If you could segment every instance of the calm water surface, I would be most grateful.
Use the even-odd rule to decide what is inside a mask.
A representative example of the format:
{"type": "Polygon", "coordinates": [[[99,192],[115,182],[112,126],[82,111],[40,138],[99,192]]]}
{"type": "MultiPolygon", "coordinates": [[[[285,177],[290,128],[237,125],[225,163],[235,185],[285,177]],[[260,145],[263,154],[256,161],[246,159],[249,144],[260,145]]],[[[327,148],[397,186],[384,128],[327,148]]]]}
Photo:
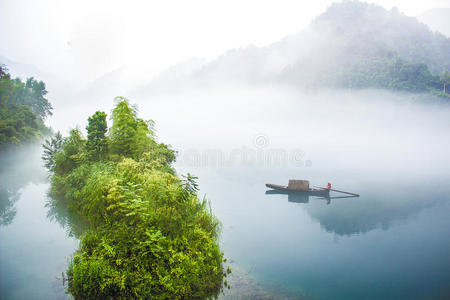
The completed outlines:
{"type": "MultiPolygon", "coordinates": [[[[254,295],[261,298],[340,299],[450,299],[450,166],[450,109],[449,105],[417,102],[398,94],[380,96],[380,92],[340,93],[305,95],[269,89],[263,90],[225,92],[213,98],[219,102],[200,101],[201,95],[186,96],[176,105],[190,117],[179,120],[164,118],[163,110],[153,109],[161,128],[178,128],[186,136],[180,138],[180,132],[160,132],[169,141],[176,141],[175,148],[183,150],[178,159],[179,169],[199,176],[201,191],[210,199],[213,210],[223,224],[222,244],[226,257],[237,267],[239,276],[243,274],[251,278],[254,295]],[[312,185],[324,186],[330,181],[336,189],[359,193],[362,197],[326,200],[310,197],[307,201],[282,195],[266,195],[265,183],[286,184],[289,178],[309,179],[312,185]]],[[[252,296],[252,291],[242,287],[238,279],[226,295],[230,298],[252,296]]]]}
{"type": "Polygon", "coordinates": [[[46,179],[47,175],[40,160],[41,151],[39,144],[18,149],[1,156],[0,215],[0,299],[67,299],[61,278],[62,273],[66,268],[68,260],[78,245],[78,241],[74,238],[69,237],[67,231],[57,222],[48,217],[52,214],[46,206],[47,201],[47,193],[49,186],[46,179]]]}
{"type": "MultiPolygon", "coordinates": [[[[372,186],[345,186],[351,190],[361,193],[361,198],[332,199],[329,204],[323,199],[311,197],[307,200],[290,198],[286,195],[265,195],[265,189],[259,180],[241,183],[235,178],[213,183],[205,182],[206,190],[213,201],[214,210],[224,224],[223,235],[223,246],[226,256],[240,266],[260,285],[271,291],[279,291],[280,295],[303,299],[431,299],[448,298],[450,292],[448,283],[450,278],[450,202],[448,196],[450,191],[445,182],[424,185],[419,182],[403,184],[389,181],[372,186]]],[[[274,182],[283,183],[286,178],[280,178],[274,182]]]]}
{"type": "MultiPolygon", "coordinates": [[[[142,118],[154,118],[161,141],[170,143],[180,152],[176,167],[181,173],[189,172],[199,177],[201,191],[211,202],[211,207],[223,225],[221,244],[226,256],[234,269],[231,288],[222,298],[248,298],[256,295],[260,298],[327,299],[449,299],[450,265],[450,168],[449,107],[445,106],[415,104],[342,95],[337,105],[329,99],[301,97],[294,95],[257,91],[212,96],[183,94],[176,104],[166,101],[138,102],[142,118]],[[325,200],[315,198],[297,199],[283,195],[266,195],[265,183],[286,184],[289,178],[308,178],[312,185],[324,186],[329,180],[335,188],[359,193],[362,197],[325,200]],[[277,161],[277,153],[287,154],[287,160],[277,161]]],[[[48,185],[45,171],[41,165],[39,147],[33,147],[1,157],[0,214],[0,299],[66,299],[60,277],[78,243],[71,235],[75,230],[67,224],[64,208],[53,207],[47,198],[48,185]]]]}

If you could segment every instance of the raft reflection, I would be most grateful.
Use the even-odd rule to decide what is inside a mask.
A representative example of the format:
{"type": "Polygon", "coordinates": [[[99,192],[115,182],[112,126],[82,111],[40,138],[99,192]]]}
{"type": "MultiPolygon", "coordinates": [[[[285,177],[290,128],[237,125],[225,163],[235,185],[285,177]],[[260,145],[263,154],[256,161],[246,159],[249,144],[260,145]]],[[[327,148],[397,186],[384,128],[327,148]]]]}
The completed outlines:
{"type": "Polygon", "coordinates": [[[325,200],[327,204],[330,204],[332,199],[356,198],[360,197],[358,196],[342,196],[326,197],[322,197],[311,195],[304,193],[298,193],[286,191],[274,190],[268,190],[264,193],[267,195],[288,195],[288,202],[301,203],[309,203],[309,198],[312,197],[312,199],[317,200],[325,200]]]}
{"type": "Polygon", "coordinates": [[[328,232],[344,236],[359,234],[363,234],[379,228],[386,230],[392,226],[406,221],[411,217],[423,210],[445,202],[449,200],[442,189],[436,187],[419,189],[413,186],[405,187],[401,189],[385,185],[384,192],[379,192],[372,190],[366,190],[363,197],[347,196],[325,197],[320,197],[283,191],[273,190],[266,190],[265,195],[287,195],[288,202],[307,204],[301,206],[313,220],[318,221],[323,229],[328,232]],[[429,190],[433,190],[433,196],[430,196],[429,190]],[[348,198],[343,201],[336,201],[334,200],[348,198]],[[324,205],[323,201],[329,205],[324,205]]]}

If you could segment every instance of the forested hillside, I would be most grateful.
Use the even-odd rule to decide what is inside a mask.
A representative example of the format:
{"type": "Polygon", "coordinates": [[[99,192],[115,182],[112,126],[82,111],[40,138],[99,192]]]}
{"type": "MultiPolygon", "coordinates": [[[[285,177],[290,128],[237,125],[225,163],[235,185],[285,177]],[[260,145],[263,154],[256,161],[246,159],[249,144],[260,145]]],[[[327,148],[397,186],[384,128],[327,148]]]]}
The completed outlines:
{"type": "Polygon", "coordinates": [[[50,131],[44,124],[45,119],[52,114],[52,106],[45,97],[47,93],[46,87],[44,82],[38,81],[31,77],[24,82],[19,78],[12,79],[5,66],[0,65],[0,145],[13,144],[18,144],[33,140],[50,131]]]}
{"type": "Polygon", "coordinates": [[[449,76],[445,72],[450,69],[450,39],[439,33],[433,32],[424,24],[419,22],[416,18],[406,16],[394,8],[389,11],[376,5],[355,1],[346,1],[332,4],[324,13],[319,16],[304,30],[266,47],[257,47],[253,46],[229,51],[210,63],[200,65],[189,74],[157,78],[145,88],[149,91],[161,89],[161,86],[175,88],[194,85],[199,87],[207,85],[224,84],[284,84],[303,89],[353,89],[374,88],[421,93],[425,92],[447,97],[450,90],[443,91],[449,76]]]}
{"type": "Polygon", "coordinates": [[[286,67],[281,76],[281,81],[310,85],[317,87],[324,86],[347,88],[379,88],[417,92],[443,89],[444,72],[450,68],[450,40],[441,34],[432,32],[426,26],[415,19],[399,13],[397,9],[387,10],[375,5],[358,2],[344,2],[334,4],[311,24],[310,30],[321,37],[315,47],[315,54],[300,58],[294,63],[286,67]]]}

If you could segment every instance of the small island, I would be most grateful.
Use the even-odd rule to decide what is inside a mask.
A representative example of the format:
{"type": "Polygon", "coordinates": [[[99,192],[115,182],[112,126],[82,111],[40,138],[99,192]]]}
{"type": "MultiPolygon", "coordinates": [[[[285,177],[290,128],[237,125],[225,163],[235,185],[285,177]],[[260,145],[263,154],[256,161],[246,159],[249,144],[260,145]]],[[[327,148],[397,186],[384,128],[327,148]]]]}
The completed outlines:
{"type": "Polygon", "coordinates": [[[205,199],[201,200],[197,194],[198,186],[194,177],[189,174],[183,179],[177,176],[171,164],[175,159],[175,151],[165,144],[157,142],[153,127],[153,121],[146,121],[137,117],[137,111],[124,97],[117,97],[111,118],[112,126],[107,128],[106,113],[98,111],[88,119],[87,139],[79,129],[73,129],[67,138],[58,133],[44,144],[44,160],[51,173],[51,196],[59,201],[67,202],[68,209],[87,221],[88,229],[79,237],[81,241],[79,250],[75,254],[67,269],[68,291],[77,299],[145,299],[202,299],[217,296],[225,283],[224,278],[231,270],[224,271],[223,256],[218,244],[220,224],[211,212],[205,199]]]}

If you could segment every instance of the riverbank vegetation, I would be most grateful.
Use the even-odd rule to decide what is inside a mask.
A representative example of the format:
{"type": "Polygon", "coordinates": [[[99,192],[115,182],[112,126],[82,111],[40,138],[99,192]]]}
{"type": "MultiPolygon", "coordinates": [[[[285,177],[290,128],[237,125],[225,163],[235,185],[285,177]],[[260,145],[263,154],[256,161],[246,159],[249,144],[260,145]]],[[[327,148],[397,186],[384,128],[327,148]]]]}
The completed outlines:
{"type": "Polygon", "coordinates": [[[196,178],[189,175],[183,179],[178,177],[171,165],[175,158],[175,153],[167,144],[157,143],[152,121],[146,121],[137,117],[137,110],[124,98],[118,97],[111,116],[112,124],[108,129],[105,112],[97,112],[88,119],[87,139],[79,129],[73,129],[67,138],[58,134],[44,144],[44,159],[47,167],[51,172],[51,196],[68,203],[68,209],[84,218],[88,224],[88,229],[80,238],[80,247],[74,256],[67,270],[68,280],[68,291],[77,299],[113,298],[118,299],[202,299],[216,297],[221,290],[226,273],[223,269],[223,257],[218,244],[220,224],[211,212],[205,199],[198,199],[196,178]]]}
{"type": "Polygon", "coordinates": [[[38,81],[31,77],[24,82],[19,78],[12,78],[5,66],[0,65],[0,146],[12,144],[22,144],[29,141],[35,140],[51,131],[44,125],[46,117],[52,115],[52,106],[45,97],[47,93],[44,81],[38,81]]]}

